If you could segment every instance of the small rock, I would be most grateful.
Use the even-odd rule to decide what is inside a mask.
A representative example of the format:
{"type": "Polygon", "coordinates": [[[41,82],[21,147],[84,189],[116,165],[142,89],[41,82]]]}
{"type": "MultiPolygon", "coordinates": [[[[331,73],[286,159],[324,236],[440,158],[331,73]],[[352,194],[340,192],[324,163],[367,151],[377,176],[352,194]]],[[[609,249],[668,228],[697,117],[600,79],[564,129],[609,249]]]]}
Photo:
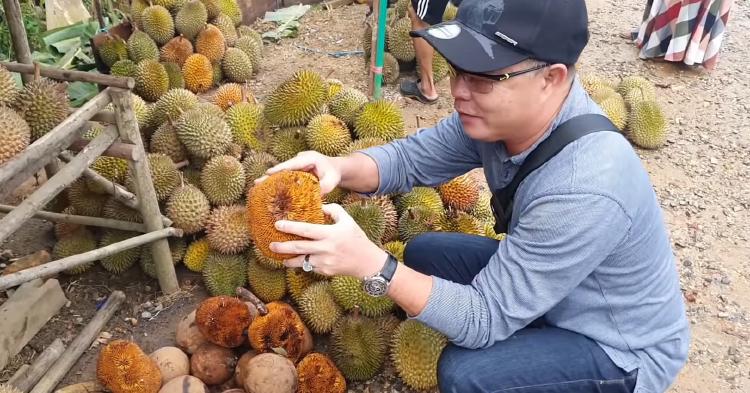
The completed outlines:
{"type": "Polygon", "coordinates": [[[137,326],[138,322],[139,321],[135,318],[130,317],[126,318],[125,317],[125,322],[127,322],[131,324],[133,326],[137,326]]]}
{"type": "Polygon", "coordinates": [[[5,263],[0,263],[0,269],[5,269],[7,266],[5,263]]]}
{"type": "Polygon", "coordinates": [[[728,318],[729,316],[729,314],[725,312],[719,312],[717,315],[717,317],[724,319],[728,318]]]}
{"type": "Polygon", "coordinates": [[[721,279],[721,283],[727,285],[729,285],[731,283],[731,279],[727,276],[725,276],[721,279]]]}
{"type": "Polygon", "coordinates": [[[730,346],[728,349],[728,355],[737,355],[739,354],[739,350],[735,347],[734,346],[730,346]]]}
{"type": "Polygon", "coordinates": [[[163,310],[163,305],[161,303],[157,303],[153,310],[154,312],[158,312],[163,310]]]}
{"type": "Polygon", "coordinates": [[[148,319],[152,317],[152,313],[147,311],[145,311],[141,314],[141,318],[146,319],[148,319]]]}
{"type": "Polygon", "coordinates": [[[75,322],[78,324],[82,324],[83,322],[83,318],[81,317],[77,317],[76,319],[75,317],[75,322]]]}

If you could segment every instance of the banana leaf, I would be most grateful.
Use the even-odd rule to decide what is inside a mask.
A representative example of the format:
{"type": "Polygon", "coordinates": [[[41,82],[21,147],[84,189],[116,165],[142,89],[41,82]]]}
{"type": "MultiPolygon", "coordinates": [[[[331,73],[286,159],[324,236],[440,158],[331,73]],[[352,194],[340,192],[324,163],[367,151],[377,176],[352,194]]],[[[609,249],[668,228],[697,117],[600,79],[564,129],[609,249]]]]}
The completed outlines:
{"type": "Polygon", "coordinates": [[[69,96],[71,106],[76,108],[79,107],[99,93],[97,85],[92,83],[84,82],[80,82],[76,81],[76,82],[69,83],[67,91],[69,96]]]}

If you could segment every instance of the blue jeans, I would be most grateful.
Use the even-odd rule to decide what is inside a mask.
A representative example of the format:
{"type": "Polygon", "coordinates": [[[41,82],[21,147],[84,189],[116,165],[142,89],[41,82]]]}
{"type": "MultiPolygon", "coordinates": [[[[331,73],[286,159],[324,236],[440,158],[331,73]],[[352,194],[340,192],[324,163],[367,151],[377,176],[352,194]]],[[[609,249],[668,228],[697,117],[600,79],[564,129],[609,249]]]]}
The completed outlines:
{"type": "MultiPolygon", "coordinates": [[[[438,380],[441,393],[477,392],[500,393],[633,393],[638,370],[628,373],[616,366],[594,341],[580,334],[548,325],[541,319],[518,331],[508,338],[483,349],[468,349],[449,344],[442,353],[438,366],[438,380]]],[[[453,233],[425,233],[408,242],[404,256],[405,264],[420,272],[464,284],[470,284],[473,278],[487,263],[497,248],[498,242],[490,238],[453,233]]]]}

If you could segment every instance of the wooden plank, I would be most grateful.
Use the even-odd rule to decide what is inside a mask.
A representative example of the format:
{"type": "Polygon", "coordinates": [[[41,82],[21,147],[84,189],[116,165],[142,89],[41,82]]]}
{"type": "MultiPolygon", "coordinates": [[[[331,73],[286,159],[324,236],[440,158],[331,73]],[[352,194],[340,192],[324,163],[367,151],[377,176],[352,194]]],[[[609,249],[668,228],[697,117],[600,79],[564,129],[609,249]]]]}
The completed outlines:
{"type": "Polygon", "coordinates": [[[50,368],[61,356],[65,348],[65,346],[61,339],[57,338],[35,359],[31,366],[27,368],[23,374],[13,381],[9,381],[9,384],[11,384],[24,393],[29,392],[50,368]]]}
{"type": "Polygon", "coordinates": [[[34,388],[30,393],[51,393],[59,383],[87,349],[99,334],[102,329],[117,311],[125,299],[124,293],[120,291],[113,291],[107,300],[94,317],[74,340],[70,344],[58,361],[54,364],[34,388]]]}
{"type": "MultiPolygon", "coordinates": [[[[32,60],[31,53],[23,21],[19,0],[3,0],[5,14],[8,25],[12,43],[14,50],[16,59],[22,63],[31,64],[32,60]]],[[[24,84],[34,79],[32,74],[25,74],[21,76],[24,84]]]]}
{"type": "Polygon", "coordinates": [[[117,131],[113,129],[105,129],[79,154],[53,177],[44,183],[11,212],[0,220],[0,244],[4,241],[14,232],[65,188],[79,178],[84,169],[88,168],[91,164],[115,139],[117,135],[117,131]]]}
{"type": "MultiPolygon", "coordinates": [[[[76,81],[94,83],[101,85],[128,89],[132,89],[136,86],[133,77],[121,77],[104,74],[89,72],[62,69],[40,64],[40,75],[57,80],[67,81],[71,82],[76,81]]],[[[0,62],[4,67],[11,71],[26,74],[33,75],[34,71],[34,65],[12,62],[0,62]]]]}
{"type": "MultiPolygon", "coordinates": [[[[83,172],[83,176],[96,184],[113,196],[120,202],[132,209],[138,209],[138,201],[136,196],[122,186],[106,178],[95,171],[87,168],[83,172]]],[[[60,153],[60,157],[66,162],[72,161],[75,157],[68,151],[60,153]]]]}
{"type": "MultiPolygon", "coordinates": [[[[93,226],[128,231],[144,233],[146,232],[145,226],[141,223],[131,222],[113,219],[85,216],[67,214],[43,211],[38,211],[33,214],[33,217],[40,218],[56,222],[93,226]]],[[[12,211],[17,207],[15,206],[0,204],[0,213],[7,213],[12,211]]]]}
{"type": "Polygon", "coordinates": [[[6,275],[10,274],[29,268],[41,265],[50,261],[51,257],[50,253],[46,250],[39,250],[39,251],[25,256],[17,260],[9,265],[0,275],[6,275]]]}
{"type": "MultiPolygon", "coordinates": [[[[140,160],[129,162],[130,168],[134,175],[135,191],[139,201],[139,210],[148,231],[157,231],[163,228],[162,218],[147,159],[143,156],[140,160]]],[[[130,91],[113,88],[110,92],[114,108],[121,139],[125,142],[129,142],[135,145],[138,152],[145,151],[135,114],[132,109],[132,101],[130,97],[130,91]]],[[[154,242],[151,246],[156,273],[163,294],[170,294],[179,291],[179,287],[168,241],[163,238],[154,242]]]]}
{"type": "Polygon", "coordinates": [[[43,265],[27,269],[5,276],[0,276],[0,290],[4,290],[41,277],[48,277],[68,269],[112,255],[124,250],[130,249],[160,239],[165,239],[171,236],[181,237],[184,233],[179,229],[171,227],[137,236],[90,251],[53,261],[43,265]]]}
{"type": "Polygon", "coordinates": [[[35,280],[21,286],[0,308],[0,370],[4,369],[12,357],[16,355],[68,301],[63,292],[59,282],[55,279],[50,279],[40,285],[41,280],[35,280]]]}
{"type": "MultiPolygon", "coordinates": [[[[126,143],[115,142],[106,150],[101,155],[112,157],[125,159],[131,161],[139,159],[134,145],[126,143]]],[[[78,139],[69,146],[67,150],[76,151],[80,151],[91,142],[86,139],[78,139]]]]}
{"type": "Polygon", "coordinates": [[[7,198],[13,190],[40,170],[51,161],[56,158],[57,154],[79,138],[88,128],[88,120],[110,103],[109,91],[105,89],[78,109],[74,114],[70,116],[48,133],[35,141],[21,153],[0,167],[0,200],[7,198]]]}

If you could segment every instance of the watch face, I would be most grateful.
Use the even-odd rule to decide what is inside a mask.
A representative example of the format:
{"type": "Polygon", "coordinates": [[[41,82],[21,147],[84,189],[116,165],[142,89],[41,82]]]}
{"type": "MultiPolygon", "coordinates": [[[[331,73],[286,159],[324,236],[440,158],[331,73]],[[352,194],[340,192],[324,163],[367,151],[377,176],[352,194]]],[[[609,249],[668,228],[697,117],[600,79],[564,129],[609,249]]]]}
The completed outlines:
{"type": "Polygon", "coordinates": [[[382,277],[377,276],[364,280],[363,285],[364,291],[371,296],[378,297],[383,296],[386,292],[388,286],[386,280],[382,277]]]}

